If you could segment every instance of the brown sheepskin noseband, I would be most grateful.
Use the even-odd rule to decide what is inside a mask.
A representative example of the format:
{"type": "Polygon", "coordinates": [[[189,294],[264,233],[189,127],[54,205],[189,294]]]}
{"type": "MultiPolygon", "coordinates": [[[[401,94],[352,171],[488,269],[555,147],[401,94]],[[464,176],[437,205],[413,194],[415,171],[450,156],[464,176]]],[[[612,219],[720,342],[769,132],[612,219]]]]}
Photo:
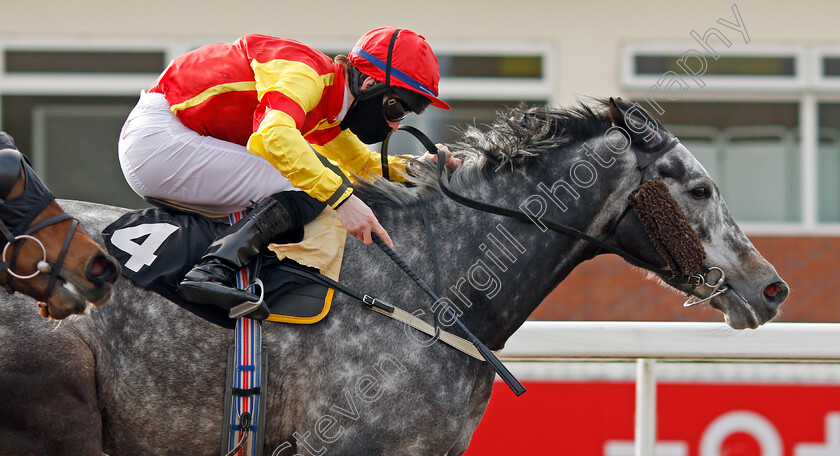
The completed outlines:
{"type": "Polygon", "coordinates": [[[706,254],[697,234],[688,222],[685,216],[661,179],[657,178],[653,180],[646,180],[636,193],[629,196],[630,203],[641,222],[646,233],[653,243],[658,253],[667,263],[674,275],[690,275],[701,271],[706,254]]]}

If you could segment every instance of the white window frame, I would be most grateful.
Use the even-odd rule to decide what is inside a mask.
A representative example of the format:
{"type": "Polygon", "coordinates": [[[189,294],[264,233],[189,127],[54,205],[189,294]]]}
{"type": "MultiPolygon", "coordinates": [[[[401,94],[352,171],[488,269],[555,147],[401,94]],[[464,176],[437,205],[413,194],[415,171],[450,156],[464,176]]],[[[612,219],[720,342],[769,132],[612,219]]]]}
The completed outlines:
{"type": "MultiPolygon", "coordinates": [[[[91,38],[0,38],[0,94],[75,95],[132,95],[151,85],[159,74],[135,75],[90,73],[57,74],[17,73],[9,74],[5,72],[5,50],[103,51],[116,52],[138,51],[163,52],[166,62],[190,50],[207,43],[230,41],[230,39],[210,39],[205,41],[148,39],[142,40],[91,38]]],[[[437,56],[450,54],[484,56],[503,55],[539,56],[542,60],[542,78],[483,78],[443,77],[440,83],[441,97],[445,99],[460,99],[491,100],[495,99],[540,100],[552,101],[554,74],[553,49],[548,43],[534,42],[471,42],[466,43],[444,42],[432,45],[437,56]]],[[[349,44],[331,40],[311,43],[314,48],[327,52],[349,52],[349,44]]]]}
{"type": "Polygon", "coordinates": [[[442,43],[433,47],[438,56],[454,54],[476,56],[540,56],[542,65],[540,78],[498,78],[442,77],[440,84],[440,94],[445,99],[466,99],[479,100],[512,99],[526,101],[546,100],[552,102],[554,74],[553,50],[547,43],[483,42],[473,43],[442,43]]]}
{"type": "MultiPolygon", "coordinates": [[[[786,92],[805,89],[811,77],[811,69],[808,49],[800,46],[786,45],[765,45],[736,43],[728,48],[717,42],[714,48],[721,57],[778,57],[794,59],[794,76],[723,76],[705,75],[700,78],[707,84],[704,88],[691,81],[690,75],[684,78],[688,84],[687,92],[786,92]]],[[[635,73],[635,56],[680,56],[692,49],[706,56],[709,67],[714,65],[715,59],[707,57],[707,52],[696,42],[684,42],[682,43],[645,43],[627,44],[621,48],[620,80],[622,87],[628,90],[647,92],[656,84],[661,75],[640,75],[635,73]]]]}
{"type": "Polygon", "coordinates": [[[189,49],[188,43],[159,40],[141,40],[90,38],[48,38],[23,37],[0,39],[0,93],[7,95],[99,95],[106,96],[137,95],[141,89],[150,87],[160,73],[136,74],[79,73],[62,74],[58,73],[16,72],[7,74],[5,63],[5,52],[9,50],[22,51],[49,51],[153,52],[163,52],[165,63],[189,49]]]}
{"type": "Polygon", "coordinates": [[[810,71],[814,76],[812,86],[815,92],[822,94],[840,94],[840,76],[832,77],[824,77],[823,58],[836,58],[840,59],[840,46],[816,46],[811,50],[810,71]]]}

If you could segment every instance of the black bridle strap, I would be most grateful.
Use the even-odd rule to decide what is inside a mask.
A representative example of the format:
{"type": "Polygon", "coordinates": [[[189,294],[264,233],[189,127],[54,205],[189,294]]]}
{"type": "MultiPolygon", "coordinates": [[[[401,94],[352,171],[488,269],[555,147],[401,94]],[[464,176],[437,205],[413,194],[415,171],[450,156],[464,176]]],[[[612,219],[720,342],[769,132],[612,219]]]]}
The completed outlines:
{"type": "Polygon", "coordinates": [[[0,231],[7,242],[14,242],[15,238],[15,237],[6,225],[1,219],[0,221],[0,231]]]}
{"type": "MultiPolygon", "coordinates": [[[[71,219],[72,221],[64,240],[58,257],[53,266],[54,273],[50,274],[50,279],[42,297],[46,299],[50,296],[56,286],[59,273],[62,269],[63,263],[67,255],[72,238],[79,224],[78,220],[70,216],[64,212],[44,221],[53,224],[64,220],[71,219]]],[[[40,223],[28,231],[33,232],[44,227],[39,227],[40,223]]]]}
{"type": "MultiPolygon", "coordinates": [[[[5,239],[6,243],[14,243],[15,237],[6,225],[1,219],[0,221],[0,231],[5,239]]],[[[0,261],[0,271],[5,271],[11,269],[11,262],[0,261]]],[[[12,276],[9,274],[7,277],[6,285],[5,286],[8,291],[12,292],[11,282],[12,276]]],[[[15,249],[13,249],[13,257],[16,257],[15,249]]],[[[2,200],[0,198],[0,203],[2,200]]]]}
{"type": "MultiPolygon", "coordinates": [[[[453,191],[448,184],[448,179],[444,178],[446,157],[444,152],[438,150],[431,140],[422,132],[412,126],[401,126],[400,129],[410,133],[426,147],[429,152],[438,155],[437,166],[437,178],[442,191],[448,197],[465,206],[485,212],[517,219],[529,223],[533,223],[532,218],[522,212],[470,199],[453,191]]],[[[694,276],[673,276],[671,271],[660,268],[641,259],[601,239],[589,235],[572,227],[547,220],[541,220],[542,224],[556,232],[591,243],[603,250],[620,256],[635,266],[641,267],[666,278],[669,282],[690,284],[694,283],[694,276]]]]}
{"type": "Polygon", "coordinates": [[[383,178],[390,181],[389,167],[388,162],[388,157],[387,153],[389,142],[394,132],[389,132],[385,139],[383,141],[381,145],[380,153],[381,161],[381,173],[383,178]]]}
{"type": "Polygon", "coordinates": [[[73,219],[72,215],[65,213],[60,213],[41,221],[36,224],[29,227],[24,234],[29,235],[35,232],[52,225],[68,219],[73,219]]]}
{"type": "MultiPolygon", "coordinates": [[[[48,218],[37,223],[28,228],[23,234],[30,235],[42,229],[57,223],[67,220],[72,220],[71,225],[65,237],[57,260],[51,264],[53,271],[47,286],[42,294],[42,300],[46,300],[52,293],[57,283],[58,276],[69,249],[70,243],[79,223],[77,219],[66,213],[61,213],[48,218]]],[[[20,251],[20,246],[15,241],[15,237],[9,232],[12,237],[13,249],[11,259],[3,268],[12,269],[17,260],[18,255],[20,251]]],[[[12,274],[8,274],[6,285],[7,289],[11,289],[12,274]]],[[[9,231],[3,222],[0,220],[0,229],[4,234],[9,231]]]]}

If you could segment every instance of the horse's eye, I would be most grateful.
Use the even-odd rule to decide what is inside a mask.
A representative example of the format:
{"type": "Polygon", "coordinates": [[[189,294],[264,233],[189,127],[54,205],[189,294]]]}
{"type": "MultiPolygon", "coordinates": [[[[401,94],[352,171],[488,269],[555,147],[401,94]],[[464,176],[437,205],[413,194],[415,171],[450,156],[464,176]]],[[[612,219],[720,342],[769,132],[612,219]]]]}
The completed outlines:
{"type": "Polygon", "coordinates": [[[710,192],[708,188],[704,186],[700,186],[693,188],[691,191],[692,196],[696,199],[702,199],[709,198],[710,196],[710,192]]]}

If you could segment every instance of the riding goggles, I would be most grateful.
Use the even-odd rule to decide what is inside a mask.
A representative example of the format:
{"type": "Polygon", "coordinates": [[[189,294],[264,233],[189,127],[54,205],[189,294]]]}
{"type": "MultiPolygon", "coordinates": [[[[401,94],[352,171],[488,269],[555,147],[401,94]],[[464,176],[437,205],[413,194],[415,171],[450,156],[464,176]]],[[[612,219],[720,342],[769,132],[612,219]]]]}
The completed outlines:
{"type": "Polygon", "coordinates": [[[412,112],[411,108],[406,105],[401,99],[389,97],[385,97],[383,104],[383,113],[387,121],[392,122],[398,122],[404,119],[408,113],[412,112]]]}

